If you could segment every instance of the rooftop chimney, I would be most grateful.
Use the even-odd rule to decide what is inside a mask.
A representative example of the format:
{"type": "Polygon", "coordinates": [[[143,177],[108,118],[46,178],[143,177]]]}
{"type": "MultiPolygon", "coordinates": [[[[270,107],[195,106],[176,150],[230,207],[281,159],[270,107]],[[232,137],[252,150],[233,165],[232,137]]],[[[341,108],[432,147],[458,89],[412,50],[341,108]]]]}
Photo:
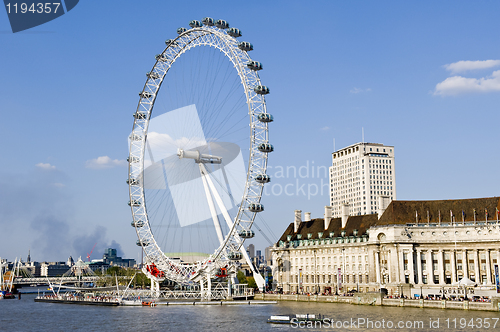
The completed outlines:
{"type": "Polygon", "coordinates": [[[378,199],[378,219],[380,219],[384,212],[386,208],[387,208],[391,201],[389,196],[379,196],[378,199]]]}
{"type": "Polygon", "coordinates": [[[301,222],[302,215],[302,211],[300,210],[295,210],[294,230],[294,233],[297,233],[301,222]]]}
{"type": "Polygon", "coordinates": [[[306,222],[311,221],[311,212],[305,212],[305,217],[304,221],[306,222]]]}
{"type": "Polygon", "coordinates": [[[349,203],[344,202],[342,205],[341,215],[342,223],[342,229],[344,229],[347,223],[347,221],[349,217],[349,203]]]}
{"type": "Polygon", "coordinates": [[[332,217],[332,207],[330,206],[325,206],[324,221],[324,230],[326,231],[329,227],[332,217]]]}

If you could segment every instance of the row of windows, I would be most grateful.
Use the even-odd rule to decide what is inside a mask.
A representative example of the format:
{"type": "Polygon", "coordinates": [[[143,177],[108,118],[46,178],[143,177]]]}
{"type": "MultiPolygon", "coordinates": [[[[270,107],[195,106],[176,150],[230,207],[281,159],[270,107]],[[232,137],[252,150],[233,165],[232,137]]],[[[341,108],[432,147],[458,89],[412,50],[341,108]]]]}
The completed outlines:
{"type": "MultiPolygon", "coordinates": [[[[322,262],[323,264],[327,262],[330,263],[332,260],[335,264],[337,261],[337,257],[339,262],[343,262],[344,258],[343,256],[333,256],[328,257],[316,257],[316,262],[318,263],[322,262]]],[[[305,258],[301,257],[299,262],[299,258],[295,258],[295,261],[292,257],[292,263],[295,262],[295,265],[301,264],[301,265],[305,262],[307,265],[309,262],[309,258],[305,258]]],[[[352,256],[351,258],[351,262],[356,262],[356,256],[352,256]]],[[[362,261],[362,256],[357,256],[357,261],[360,262],[362,261]]],[[[345,256],[345,261],[349,263],[349,256],[345,256]]],[[[369,261],[368,260],[368,256],[366,254],[365,257],[365,262],[369,261]]],[[[311,258],[310,260],[311,264],[314,260],[314,258],[311,258]]]]}
{"type": "MultiPolygon", "coordinates": [[[[290,270],[290,272],[295,273],[297,273],[301,271],[304,273],[305,272],[319,272],[338,271],[338,267],[339,268],[343,271],[344,267],[343,265],[336,266],[338,265],[333,265],[333,271],[331,265],[325,266],[327,265],[317,265],[315,270],[313,266],[292,266],[290,270]]],[[[345,263],[345,271],[361,271],[363,270],[363,266],[365,267],[365,271],[369,271],[369,269],[368,264],[362,265],[364,264],[357,264],[359,265],[354,264],[350,265],[345,263]]],[[[287,272],[285,268],[283,272],[287,272]]]]}
{"type": "MultiPolygon", "coordinates": [[[[300,282],[308,284],[309,283],[337,283],[338,276],[336,274],[330,275],[320,275],[316,276],[312,275],[311,276],[307,275],[302,276],[302,280],[299,281],[299,276],[297,275],[289,277],[289,282],[293,282],[298,283],[300,282]]],[[[364,279],[362,274],[357,275],[341,275],[340,277],[342,283],[350,283],[352,279],[352,283],[363,283],[363,278],[365,281],[365,283],[369,283],[369,275],[365,275],[364,279]]],[[[304,291],[308,292],[310,287],[306,286],[304,291]]],[[[312,286],[310,290],[313,290],[312,286]]]]}
{"type": "Polygon", "coordinates": [[[366,253],[367,252],[367,248],[363,247],[348,247],[346,248],[331,248],[317,249],[297,250],[293,250],[290,252],[292,256],[301,256],[305,255],[322,254],[336,254],[334,253],[340,254],[343,250],[345,254],[346,253],[358,253],[358,252],[362,253],[366,253]]]}

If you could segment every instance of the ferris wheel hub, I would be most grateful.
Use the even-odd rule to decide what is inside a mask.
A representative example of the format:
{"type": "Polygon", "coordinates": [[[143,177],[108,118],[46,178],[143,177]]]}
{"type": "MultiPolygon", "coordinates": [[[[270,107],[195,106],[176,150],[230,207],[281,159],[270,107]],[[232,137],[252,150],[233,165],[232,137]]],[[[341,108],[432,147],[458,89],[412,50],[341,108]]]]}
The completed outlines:
{"type": "Polygon", "coordinates": [[[186,151],[182,149],[178,149],[177,152],[177,156],[181,159],[194,159],[196,164],[197,163],[221,164],[222,162],[222,157],[214,156],[213,155],[201,154],[200,151],[196,150],[186,151]]]}

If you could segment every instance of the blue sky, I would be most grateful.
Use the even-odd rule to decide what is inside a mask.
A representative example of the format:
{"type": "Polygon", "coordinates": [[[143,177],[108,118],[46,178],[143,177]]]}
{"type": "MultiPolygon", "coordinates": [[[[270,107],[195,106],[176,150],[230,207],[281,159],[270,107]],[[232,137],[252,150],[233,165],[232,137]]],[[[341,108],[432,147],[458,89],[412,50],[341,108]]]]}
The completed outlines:
{"type": "MultiPolygon", "coordinates": [[[[244,32],[241,40],[253,42],[252,58],[265,64],[259,77],[272,90],[267,99],[268,111],[276,117],[269,134],[275,150],[270,157],[272,183],[263,199],[266,210],[256,224],[274,241],[292,221],[294,208],[312,212],[313,217],[322,217],[324,207],[328,202],[328,189],[319,190],[328,180],[323,173],[312,178],[312,166],[330,166],[334,138],[337,149],[360,141],[363,127],[366,141],[395,145],[397,194],[399,200],[447,199],[497,196],[500,179],[498,164],[500,85],[500,3],[496,1],[460,1],[418,2],[384,1],[256,1],[252,2],[202,1],[179,2],[153,1],[89,1],[82,1],[70,12],[53,21],[23,32],[12,34],[5,10],[0,10],[0,100],[4,139],[0,186],[0,256],[12,259],[21,255],[25,258],[29,247],[35,260],[64,260],[69,256],[86,256],[97,242],[92,258],[99,258],[106,247],[113,245],[126,257],[139,258],[128,202],[126,158],[128,154],[127,139],[146,73],[154,65],[154,55],[163,51],[165,39],[176,37],[176,29],[204,16],[224,19],[244,32]],[[288,183],[294,188],[293,196],[280,192],[288,183]],[[288,175],[279,173],[280,167],[289,167],[288,175]],[[301,168],[303,172],[294,176],[292,170],[301,168]]],[[[259,235],[252,241],[259,250],[269,244],[259,235]]]]}

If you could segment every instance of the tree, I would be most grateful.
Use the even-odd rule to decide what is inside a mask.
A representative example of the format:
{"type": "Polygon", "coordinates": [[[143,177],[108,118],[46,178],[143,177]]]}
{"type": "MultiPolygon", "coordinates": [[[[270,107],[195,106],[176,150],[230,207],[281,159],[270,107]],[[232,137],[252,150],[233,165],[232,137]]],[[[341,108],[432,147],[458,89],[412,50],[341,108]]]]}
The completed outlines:
{"type": "Polygon", "coordinates": [[[248,287],[250,288],[254,288],[254,289],[258,287],[255,281],[254,277],[247,277],[248,287]]]}
{"type": "Polygon", "coordinates": [[[247,278],[245,274],[242,270],[239,270],[237,273],[237,277],[238,281],[240,284],[244,284],[247,283],[247,278]]]}

